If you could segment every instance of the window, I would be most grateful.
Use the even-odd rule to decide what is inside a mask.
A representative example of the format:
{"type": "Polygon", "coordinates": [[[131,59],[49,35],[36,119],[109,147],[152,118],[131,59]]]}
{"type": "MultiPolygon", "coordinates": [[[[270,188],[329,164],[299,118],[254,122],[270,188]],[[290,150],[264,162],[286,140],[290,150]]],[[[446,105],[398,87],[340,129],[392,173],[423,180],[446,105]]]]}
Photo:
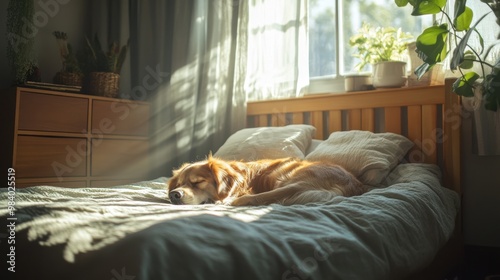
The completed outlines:
{"type": "MultiPolygon", "coordinates": [[[[352,56],[354,49],[349,46],[349,38],[354,35],[364,22],[370,23],[374,26],[392,26],[397,28],[401,27],[406,32],[412,33],[416,37],[424,29],[432,25],[432,16],[411,17],[411,5],[404,8],[397,7],[393,0],[310,0],[309,5],[309,74],[311,78],[311,91],[331,91],[341,87],[338,91],[343,91],[343,75],[356,72],[355,66],[359,61],[352,56]],[[318,88],[318,81],[328,83],[328,89],[318,88]]],[[[370,71],[369,65],[363,70],[370,71]]]]}

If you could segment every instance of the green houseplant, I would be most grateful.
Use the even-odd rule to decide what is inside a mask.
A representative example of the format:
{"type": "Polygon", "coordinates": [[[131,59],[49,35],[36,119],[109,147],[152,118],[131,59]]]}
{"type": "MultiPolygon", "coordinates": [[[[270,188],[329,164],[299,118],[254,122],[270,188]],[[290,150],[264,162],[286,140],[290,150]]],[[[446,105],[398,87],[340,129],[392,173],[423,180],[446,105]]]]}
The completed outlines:
{"type": "Polygon", "coordinates": [[[56,74],[54,78],[54,83],[67,85],[80,86],[82,85],[82,73],[78,62],[74,53],[71,45],[67,42],[68,36],[65,32],[58,31],[54,31],[53,34],[57,40],[58,46],[62,61],[62,69],[58,72],[56,74]]]}
{"type": "MultiPolygon", "coordinates": [[[[416,50],[419,56],[423,60],[423,64],[414,71],[419,78],[438,63],[442,63],[450,52],[447,46],[449,42],[455,46],[451,57],[449,66],[452,71],[459,71],[460,76],[453,86],[453,91],[459,95],[469,97],[474,95],[474,87],[481,86],[486,109],[496,111],[500,103],[500,57],[497,57],[494,63],[488,63],[486,59],[495,44],[485,49],[481,33],[477,31],[476,26],[484,19],[486,15],[481,16],[472,26],[473,18],[473,11],[467,5],[467,0],[455,0],[454,14],[450,15],[447,11],[448,0],[395,0],[396,6],[403,7],[409,4],[413,7],[412,15],[417,16],[429,14],[442,14],[443,22],[425,29],[416,41],[416,50]],[[476,37],[481,45],[477,48],[472,47],[468,42],[472,37],[476,37]],[[472,69],[474,64],[478,64],[480,69],[479,74],[472,69]]],[[[496,17],[496,22],[500,27],[500,0],[480,0],[490,8],[496,17]]]]}
{"type": "Polygon", "coordinates": [[[88,75],[89,83],[89,90],[94,94],[110,97],[116,97],[118,94],[119,80],[120,74],[129,46],[129,42],[125,45],[121,46],[116,42],[112,42],[109,46],[107,51],[104,51],[96,33],[91,41],[86,37],[86,47],[83,53],[80,54],[80,60],[83,72],[88,75]]]}
{"type": "Polygon", "coordinates": [[[120,47],[118,42],[112,42],[109,46],[107,51],[103,50],[102,46],[98,38],[97,34],[95,34],[92,40],[86,39],[87,57],[88,61],[87,70],[94,72],[109,72],[117,74],[120,74],[123,64],[125,60],[129,45],[129,43],[120,47]]]}
{"type": "Polygon", "coordinates": [[[397,29],[392,27],[374,27],[367,23],[363,23],[357,34],[352,36],[349,41],[350,46],[357,48],[358,53],[354,55],[356,57],[360,59],[360,63],[355,67],[359,70],[363,69],[366,64],[373,64],[383,61],[393,61],[404,60],[404,55],[407,49],[407,43],[414,38],[411,34],[403,32],[401,28],[397,29]]]}
{"type": "Polygon", "coordinates": [[[392,27],[374,27],[367,23],[363,23],[358,33],[352,36],[349,41],[349,44],[357,49],[357,53],[353,55],[360,59],[360,63],[356,66],[357,70],[361,70],[368,64],[373,65],[373,83],[374,87],[401,87],[406,81],[406,77],[405,68],[407,57],[405,57],[407,49],[407,44],[414,38],[411,34],[403,32],[401,28],[397,29],[392,27]]]}
{"type": "Polygon", "coordinates": [[[6,24],[7,30],[7,56],[13,73],[14,83],[17,84],[22,84],[37,71],[37,63],[34,50],[34,40],[37,30],[29,23],[32,21],[34,14],[34,1],[30,0],[12,0],[8,3],[6,24]]]}

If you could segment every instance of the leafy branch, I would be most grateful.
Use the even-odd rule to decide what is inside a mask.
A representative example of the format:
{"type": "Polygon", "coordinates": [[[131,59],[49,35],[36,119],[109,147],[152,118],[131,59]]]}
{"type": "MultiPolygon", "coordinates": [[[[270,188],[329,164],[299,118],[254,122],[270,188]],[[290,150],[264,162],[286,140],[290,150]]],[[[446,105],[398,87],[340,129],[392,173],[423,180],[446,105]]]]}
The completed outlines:
{"type": "Polygon", "coordinates": [[[463,96],[474,96],[474,90],[478,81],[482,79],[480,85],[482,86],[486,109],[496,111],[500,103],[500,57],[496,57],[496,62],[492,64],[486,61],[491,50],[496,44],[489,47],[483,56],[484,42],[482,35],[476,28],[487,16],[493,12],[497,19],[496,23],[500,26],[500,0],[480,0],[488,6],[493,11],[482,16],[472,25],[474,13],[466,4],[468,0],[456,0],[453,17],[446,12],[447,0],[395,0],[396,6],[403,7],[409,4],[413,7],[412,15],[417,16],[429,14],[442,14],[447,22],[432,26],[424,30],[421,35],[417,37],[416,47],[418,56],[425,62],[415,69],[415,73],[419,78],[437,64],[443,62],[449,53],[448,48],[448,40],[456,45],[451,55],[450,64],[450,70],[459,70],[461,77],[453,84],[453,91],[457,94],[463,96]],[[480,49],[476,50],[468,43],[472,35],[478,39],[480,49]],[[479,64],[481,69],[480,74],[472,70],[474,63],[479,64]]]}

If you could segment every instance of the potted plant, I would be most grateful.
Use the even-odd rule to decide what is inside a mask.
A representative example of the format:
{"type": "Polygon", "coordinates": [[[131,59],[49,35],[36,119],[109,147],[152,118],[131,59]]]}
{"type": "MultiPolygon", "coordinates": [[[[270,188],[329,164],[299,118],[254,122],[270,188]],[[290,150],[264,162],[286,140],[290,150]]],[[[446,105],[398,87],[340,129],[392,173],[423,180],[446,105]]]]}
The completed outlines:
{"type": "MultiPolygon", "coordinates": [[[[500,57],[496,58],[493,63],[486,62],[487,58],[495,44],[484,50],[482,34],[475,27],[484,19],[486,15],[481,16],[472,26],[473,12],[467,5],[467,0],[459,0],[455,1],[453,16],[447,13],[448,0],[394,0],[398,7],[403,7],[409,4],[413,7],[412,16],[418,16],[428,14],[442,14],[445,22],[437,24],[426,29],[416,39],[416,51],[424,63],[414,71],[419,78],[438,63],[442,63],[449,53],[448,44],[452,44],[456,47],[452,52],[449,66],[452,71],[459,71],[460,76],[453,85],[453,91],[459,95],[469,97],[474,96],[474,89],[478,86],[482,88],[482,95],[487,110],[497,111],[500,101],[500,57]],[[473,48],[468,43],[471,37],[476,37],[480,43],[480,48],[473,48]],[[478,65],[480,69],[478,74],[473,68],[474,64],[478,65]]],[[[490,8],[496,17],[496,22],[500,27],[500,0],[480,0],[490,8]]]]}
{"type": "Polygon", "coordinates": [[[110,44],[107,51],[103,50],[96,33],[91,41],[86,37],[86,48],[82,56],[80,56],[84,73],[88,73],[89,91],[93,94],[109,97],[118,97],[119,81],[121,69],[125,60],[129,45],[129,43],[120,47],[118,43],[114,42],[110,44]]]}
{"type": "Polygon", "coordinates": [[[59,84],[77,86],[82,86],[82,73],[75,55],[71,46],[67,41],[68,37],[66,33],[58,31],[54,31],[53,34],[56,38],[58,45],[62,61],[62,67],[61,71],[57,72],[54,78],[54,83],[59,84]]]}
{"type": "Polygon", "coordinates": [[[34,26],[30,24],[34,15],[34,1],[30,0],[12,0],[8,3],[6,24],[7,30],[7,56],[13,73],[14,83],[17,84],[23,84],[28,80],[39,81],[40,77],[38,72],[37,63],[34,51],[34,40],[37,30],[34,26]]]}
{"type": "Polygon", "coordinates": [[[400,87],[404,85],[406,81],[406,72],[405,67],[407,58],[405,57],[407,49],[407,44],[414,38],[411,34],[403,32],[401,28],[397,29],[392,27],[373,27],[367,23],[363,23],[358,33],[351,37],[349,43],[353,47],[357,48],[357,52],[354,56],[360,59],[360,63],[356,66],[359,71],[367,64],[371,64],[373,68],[373,86],[377,88],[380,87],[400,87]]]}

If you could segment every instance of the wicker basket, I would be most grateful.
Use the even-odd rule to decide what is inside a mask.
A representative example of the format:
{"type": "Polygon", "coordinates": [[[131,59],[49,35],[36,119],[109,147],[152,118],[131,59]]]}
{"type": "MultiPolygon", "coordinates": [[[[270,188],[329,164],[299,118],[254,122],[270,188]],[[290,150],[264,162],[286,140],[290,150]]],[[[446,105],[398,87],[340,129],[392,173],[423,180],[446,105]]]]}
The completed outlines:
{"type": "Polygon", "coordinates": [[[120,75],[110,72],[91,72],[89,78],[89,90],[91,94],[108,97],[112,97],[114,98],[118,96],[119,82],[120,75]]]}
{"type": "Polygon", "coordinates": [[[65,72],[57,72],[55,76],[54,77],[53,82],[56,84],[68,85],[75,86],[82,86],[83,80],[83,78],[81,74],[65,72]]]}

